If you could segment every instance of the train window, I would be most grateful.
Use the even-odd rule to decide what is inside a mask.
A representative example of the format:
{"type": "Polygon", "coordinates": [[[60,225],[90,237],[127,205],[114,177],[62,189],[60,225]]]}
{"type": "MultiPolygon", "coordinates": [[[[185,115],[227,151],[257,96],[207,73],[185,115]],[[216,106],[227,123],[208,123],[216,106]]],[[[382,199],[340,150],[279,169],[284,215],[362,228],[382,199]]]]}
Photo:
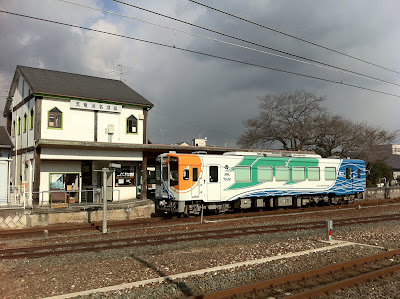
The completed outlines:
{"type": "Polygon", "coordinates": [[[190,172],[189,174],[189,169],[184,169],[183,172],[183,180],[189,180],[190,172]]]}
{"type": "Polygon", "coordinates": [[[235,167],[235,178],[236,182],[250,182],[251,180],[251,167],[235,167]]]}
{"type": "Polygon", "coordinates": [[[320,168],[318,167],[308,167],[308,180],[311,181],[319,181],[320,179],[320,168]]]}
{"type": "Polygon", "coordinates": [[[287,167],[277,166],[275,170],[275,175],[276,181],[289,181],[290,177],[289,167],[287,167]]]}
{"type": "Polygon", "coordinates": [[[218,182],[218,166],[210,166],[209,169],[210,178],[209,176],[210,182],[218,182]]]}
{"type": "Polygon", "coordinates": [[[305,167],[292,167],[292,180],[295,181],[304,181],[305,179],[305,167]]]}
{"type": "Polygon", "coordinates": [[[259,166],[257,170],[258,180],[259,182],[272,181],[273,179],[273,170],[272,166],[259,166]]]}
{"type": "Polygon", "coordinates": [[[351,179],[351,169],[352,168],[348,167],[346,169],[346,179],[351,179]]]}
{"type": "Polygon", "coordinates": [[[361,178],[361,169],[358,169],[357,176],[359,178],[361,178]]]}
{"type": "Polygon", "coordinates": [[[192,172],[193,174],[193,181],[198,181],[198,168],[193,168],[192,172]]]}
{"type": "Polygon", "coordinates": [[[336,168],[334,167],[326,167],[325,170],[325,180],[335,180],[336,178],[336,168]]]}

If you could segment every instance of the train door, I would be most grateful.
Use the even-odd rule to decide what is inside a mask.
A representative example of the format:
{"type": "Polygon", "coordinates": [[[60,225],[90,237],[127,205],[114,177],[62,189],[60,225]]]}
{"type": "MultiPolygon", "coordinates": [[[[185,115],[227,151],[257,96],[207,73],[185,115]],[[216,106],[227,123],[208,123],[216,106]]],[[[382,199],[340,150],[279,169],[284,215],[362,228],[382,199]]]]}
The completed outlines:
{"type": "Polygon", "coordinates": [[[351,189],[352,191],[353,189],[353,168],[355,167],[351,166],[347,166],[346,169],[346,180],[350,183],[351,189]]]}
{"type": "Polygon", "coordinates": [[[207,186],[207,198],[209,202],[214,201],[221,201],[221,180],[220,165],[210,165],[207,167],[208,177],[208,181],[206,182],[207,186]]]}
{"type": "Polygon", "coordinates": [[[199,198],[200,194],[200,185],[201,187],[199,175],[200,175],[200,165],[192,165],[192,176],[191,174],[192,186],[193,186],[191,191],[192,195],[191,193],[192,198],[199,198]]]}

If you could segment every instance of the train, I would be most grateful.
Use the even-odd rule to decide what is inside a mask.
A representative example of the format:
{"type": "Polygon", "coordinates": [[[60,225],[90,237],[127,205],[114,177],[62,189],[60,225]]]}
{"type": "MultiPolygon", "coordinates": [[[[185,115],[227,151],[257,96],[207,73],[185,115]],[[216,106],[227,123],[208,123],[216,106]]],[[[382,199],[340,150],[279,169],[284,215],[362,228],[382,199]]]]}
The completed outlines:
{"type": "Polygon", "coordinates": [[[163,213],[186,215],[197,215],[204,211],[219,213],[238,210],[295,207],[301,207],[313,205],[350,203],[361,197],[366,188],[366,161],[357,159],[322,158],[320,155],[303,153],[247,152],[227,152],[221,155],[209,154],[205,152],[194,152],[190,154],[171,152],[159,155],[156,159],[156,187],[155,194],[157,210],[163,213]]]}

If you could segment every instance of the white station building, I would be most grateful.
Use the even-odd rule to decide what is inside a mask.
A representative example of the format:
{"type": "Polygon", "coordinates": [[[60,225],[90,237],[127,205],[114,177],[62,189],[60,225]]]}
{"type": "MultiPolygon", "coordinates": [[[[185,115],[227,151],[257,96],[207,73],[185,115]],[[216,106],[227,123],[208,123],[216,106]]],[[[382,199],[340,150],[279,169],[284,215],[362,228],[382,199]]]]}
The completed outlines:
{"type": "Polygon", "coordinates": [[[12,155],[11,178],[13,186],[24,186],[32,197],[27,201],[32,203],[56,201],[67,193],[71,202],[96,201],[96,190],[102,187],[100,170],[112,163],[120,164],[121,168],[116,170],[115,175],[109,177],[107,185],[113,188],[112,198],[121,200],[136,198],[143,153],[139,147],[148,143],[148,112],[154,105],[121,81],[23,66],[17,66],[4,109],[4,115],[7,119],[7,128],[15,147],[12,155]]]}

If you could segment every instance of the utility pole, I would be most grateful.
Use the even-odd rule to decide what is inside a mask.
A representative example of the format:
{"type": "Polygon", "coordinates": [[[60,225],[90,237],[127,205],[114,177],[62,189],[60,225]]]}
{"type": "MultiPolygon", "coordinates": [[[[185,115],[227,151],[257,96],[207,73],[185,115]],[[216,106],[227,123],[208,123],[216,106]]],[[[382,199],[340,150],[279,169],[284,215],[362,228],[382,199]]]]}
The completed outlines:
{"type": "Polygon", "coordinates": [[[109,172],[109,169],[107,168],[102,168],[103,178],[103,219],[102,232],[103,234],[107,233],[107,172],[109,172]]]}
{"type": "Polygon", "coordinates": [[[107,228],[107,174],[111,172],[112,173],[114,173],[116,168],[121,168],[121,164],[111,163],[110,162],[109,167],[112,169],[106,168],[102,168],[102,170],[94,170],[97,171],[101,171],[103,175],[102,180],[102,184],[103,184],[102,188],[103,198],[103,219],[102,232],[103,234],[107,233],[108,229],[107,228]]]}

